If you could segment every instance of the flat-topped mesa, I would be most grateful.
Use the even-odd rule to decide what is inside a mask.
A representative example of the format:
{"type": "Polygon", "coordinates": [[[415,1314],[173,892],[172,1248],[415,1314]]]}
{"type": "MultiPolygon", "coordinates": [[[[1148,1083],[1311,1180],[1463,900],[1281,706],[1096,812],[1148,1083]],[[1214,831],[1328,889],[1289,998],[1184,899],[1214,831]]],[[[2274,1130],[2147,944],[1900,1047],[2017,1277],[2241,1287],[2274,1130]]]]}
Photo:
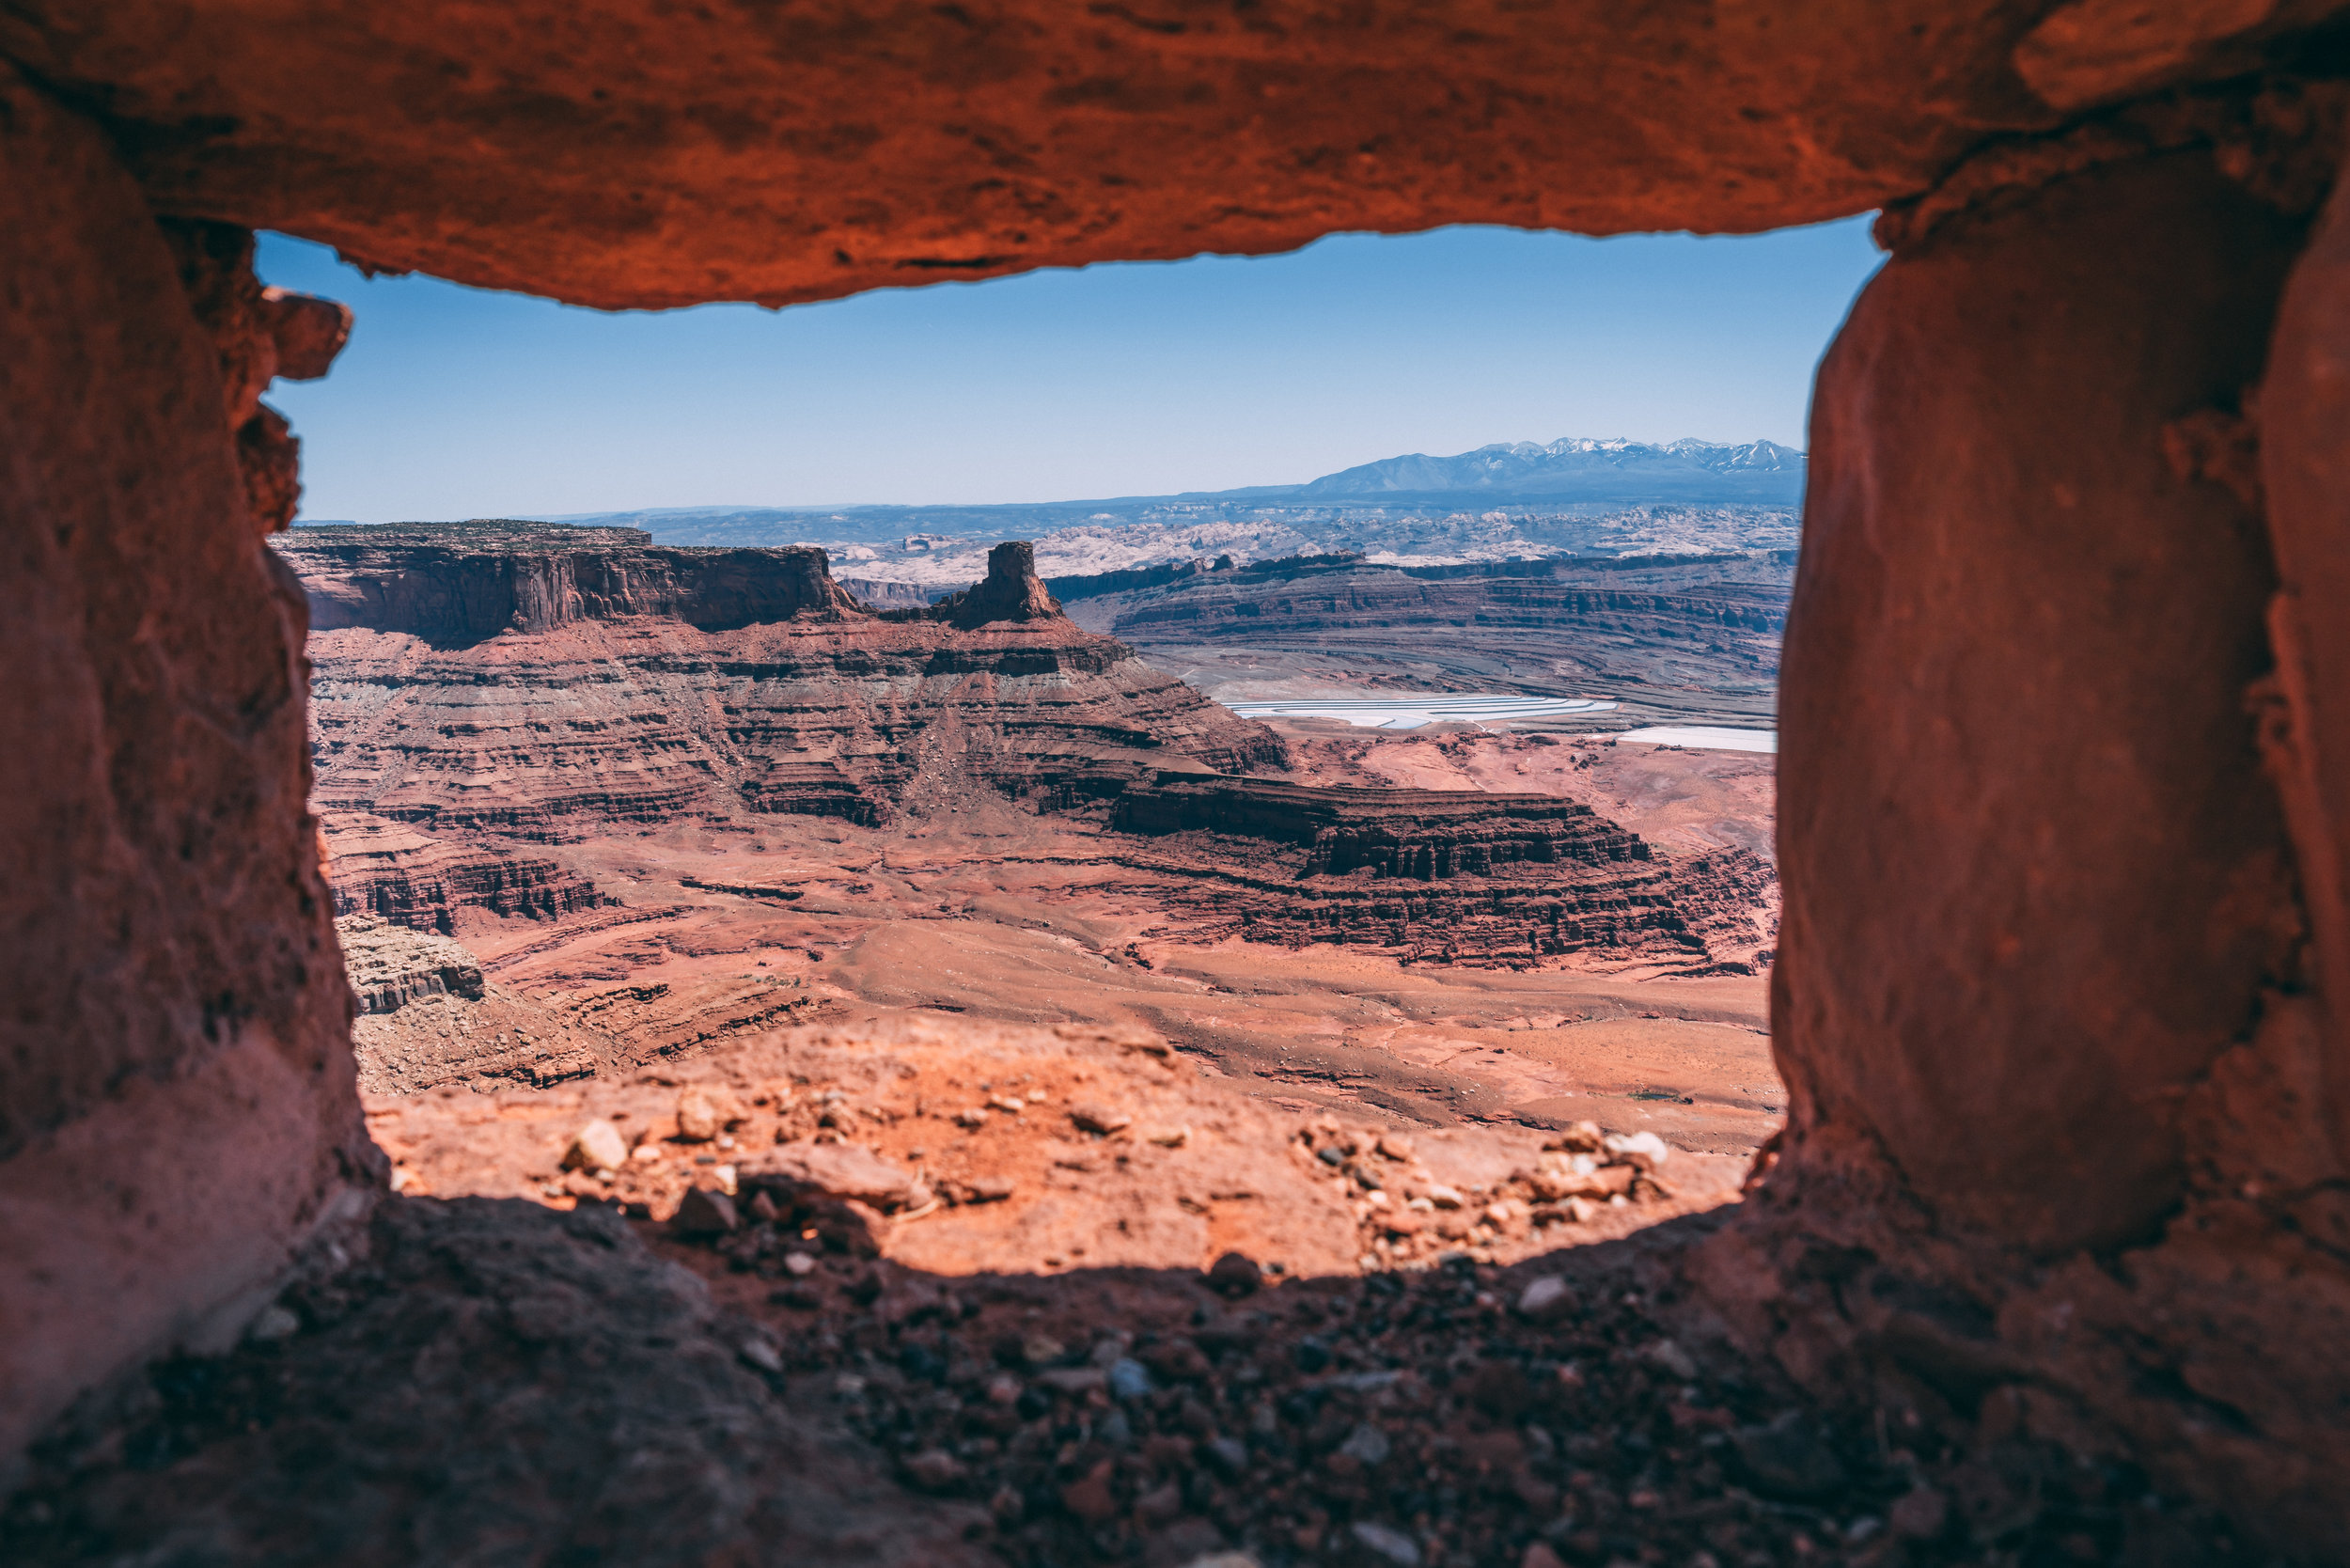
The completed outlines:
{"type": "Polygon", "coordinates": [[[1030,541],[1015,541],[995,545],[989,554],[987,576],[972,587],[921,609],[887,611],[886,618],[897,620],[940,620],[968,631],[997,622],[1016,623],[1062,619],[1062,607],[1037,575],[1033,545],[1030,541]]]}
{"type": "Polygon", "coordinates": [[[1399,789],[1322,788],[1266,780],[1167,774],[1121,794],[1111,824],[1120,831],[1150,835],[1198,831],[1277,840],[1303,846],[1308,853],[1300,875],[1346,875],[1369,867],[1377,877],[1426,880],[1491,873],[1502,866],[1650,861],[1653,852],[1647,841],[1600,817],[1587,805],[1551,796],[1399,789]]]}
{"type": "Polygon", "coordinates": [[[664,549],[631,530],[478,524],[298,530],[279,544],[312,602],[314,799],[319,808],[479,839],[512,876],[469,874],[414,888],[391,872],[434,868],[369,863],[385,874],[348,891],[363,906],[414,923],[446,924],[459,904],[505,913],[557,913],[574,890],[525,873],[542,863],[516,854],[510,841],[567,842],[672,822],[784,812],[880,823],[902,810],[962,809],[975,782],[1005,795],[1068,806],[1185,765],[1229,773],[1283,764],[1279,741],[1139,660],[1128,647],[1068,620],[1036,577],[1026,543],[998,546],[986,580],[940,605],[875,615],[847,596],[816,549],[664,549]]]}
{"type": "Polygon", "coordinates": [[[1751,971],[1776,944],[1778,893],[1771,867],[1748,851],[1731,849],[1676,861],[1581,803],[1550,796],[1413,790],[1309,787],[1269,780],[1168,774],[1125,790],[1113,811],[1112,829],[1152,839],[1149,851],[1119,857],[1132,868],[1176,879],[1160,895],[1189,917],[1189,935],[1214,941],[1235,933],[1256,941],[1339,943],[1429,956],[1521,965],[1574,952],[1658,962],[1684,973],[1751,971]]]}
{"type": "Polygon", "coordinates": [[[834,619],[869,613],[830,578],[827,557],[815,547],[760,549],[656,546],[642,529],[582,527],[506,520],[465,523],[321,526],[291,530],[272,541],[303,578],[315,631],[352,628],[412,634],[437,647],[463,647],[507,632],[543,633],[572,621],[650,616],[668,617],[711,631],[804,618],[834,619]]]}

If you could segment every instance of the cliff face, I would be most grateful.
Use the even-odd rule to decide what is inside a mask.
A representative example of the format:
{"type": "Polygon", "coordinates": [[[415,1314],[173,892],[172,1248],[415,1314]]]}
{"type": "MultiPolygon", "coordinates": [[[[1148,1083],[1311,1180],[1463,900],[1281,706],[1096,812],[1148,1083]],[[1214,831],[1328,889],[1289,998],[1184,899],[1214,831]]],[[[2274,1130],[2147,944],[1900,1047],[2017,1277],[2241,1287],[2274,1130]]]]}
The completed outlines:
{"type": "Polygon", "coordinates": [[[1452,958],[1528,962],[1544,955],[1594,950],[1660,961],[1689,970],[1750,972],[1775,942],[1775,877],[1758,855],[1732,849],[1677,863],[1582,804],[1548,796],[1312,787],[1259,780],[1166,776],[1122,792],[1111,825],[1152,839],[1151,855],[1128,862],[1168,877],[1168,901],[1208,919],[1207,935],[1243,934],[1253,940],[1337,942],[1452,958]]]}
{"type": "Polygon", "coordinates": [[[951,801],[968,783],[1052,804],[1108,794],[1170,765],[1236,771],[1280,762],[1278,742],[1138,661],[1130,649],[1071,624],[1037,581],[1024,545],[998,548],[986,582],[936,606],[874,616],[839,590],[818,550],[665,550],[611,537],[634,531],[471,525],[449,528],[306,530],[280,546],[312,598],[317,797],[323,807],[448,831],[551,842],[578,840],[614,826],[764,811],[833,815],[870,824],[931,801],[951,801]]]}
{"type": "Polygon", "coordinates": [[[413,930],[454,933],[458,911],[475,907],[494,916],[556,918],[608,902],[589,881],[549,860],[504,846],[435,838],[369,813],[329,811],[322,815],[320,827],[330,851],[329,871],[337,917],[368,916],[413,930]]]}
{"type": "Polygon", "coordinates": [[[666,616],[712,632],[798,617],[861,614],[854,600],[830,580],[823,552],[810,548],[709,549],[658,547],[641,529],[572,529],[521,523],[479,522],[404,527],[329,526],[298,530],[275,542],[304,579],[314,631],[356,628],[409,634],[439,648],[465,647],[507,632],[545,633],[575,621],[666,616]]]}

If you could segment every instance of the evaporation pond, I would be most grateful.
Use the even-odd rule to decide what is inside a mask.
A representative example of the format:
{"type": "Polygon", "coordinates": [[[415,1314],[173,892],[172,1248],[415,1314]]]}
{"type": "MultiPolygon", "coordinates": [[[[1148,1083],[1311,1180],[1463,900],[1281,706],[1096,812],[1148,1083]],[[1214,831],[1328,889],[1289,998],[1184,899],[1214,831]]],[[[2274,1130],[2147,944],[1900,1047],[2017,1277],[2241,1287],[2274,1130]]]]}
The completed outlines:
{"type": "Polygon", "coordinates": [[[1615,736],[1620,741],[1696,748],[1776,753],[1777,738],[1775,730],[1698,726],[1660,726],[1626,730],[1615,736]]]}
{"type": "Polygon", "coordinates": [[[1607,700],[1448,694],[1421,696],[1388,698],[1329,698],[1260,701],[1237,700],[1224,704],[1238,715],[1248,718],[1337,718],[1360,727],[1405,730],[1441,722],[1487,724],[1573,716],[1614,710],[1619,704],[1607,700]]]}

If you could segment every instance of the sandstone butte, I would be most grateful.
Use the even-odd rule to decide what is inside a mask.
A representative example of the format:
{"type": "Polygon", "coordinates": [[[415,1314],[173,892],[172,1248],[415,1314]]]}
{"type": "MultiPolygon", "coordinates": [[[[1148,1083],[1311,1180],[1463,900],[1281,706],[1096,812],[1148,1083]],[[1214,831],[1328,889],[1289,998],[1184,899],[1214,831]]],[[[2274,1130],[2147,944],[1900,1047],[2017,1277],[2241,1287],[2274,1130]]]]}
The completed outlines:
{"type": "Polygon", "coordinates": [[[2342,1560],[2350,1396],[2344,1138],[2350,1132],[2350,222],[2338,191],[2342,8],[2329,0],[1606,6],[660,8],[27,0],[0,18],[6,471],[0,854],[11,875],[0,966],[0,1453],[58,1464],[7,1516],[26,1560],[136,1551],[444,1561],[495,1524],[527,1555],[677,1560],[967,1560],[1041,1522],[1206,1557],[1279,1511],[1251,1549],[1394,1561],[1797,1551],[1720,1488],[1732,1471],[1789,1509],[1858,1486],[1881,1512],[1803,1526],[1810,1554],[1943,1561],[2028,1537],[2074,1559],[2342,1560]],[[348,314],[254,282],[252,227],[327,241],[360,261],[608,306],[801,298],[1092,260],[1285,248],[1327,231],[1460,222],[1740,231],[1875,210],[1888,252],[1819,368],[1802,558],[1784,644],[1774,1050],[1790,1091],[1787,1131],[1746,1203],[1644,1232],[1642,1288],[1592,1249],[1511,1317],[1502,1276],[1279,1289],[1235,1319],[1186,1274],[1125,1342],[1071,1343],[1065,1296],[890,1293],[890,1278],[830,1274],[788,1344],[751,1339],[647,1250],[739,1278],[712,1243],[645,1242],[615,1215],[398,1200],[358,1109],[348,986],[309,815],[303,595],[260,541],[295,506],[298,454],[267,383],[324,372],[348,314]],[[432,1451],[358,1494],[288,1476],[342,1430],[432,1451]],[[1083,1469],[967,1496],[1066,1413],[1083,1469]],[[1379,1479],[1397,1452],[1434,1469],[1424,1533],[1379,1479]],[[532,1422],[538,1399],[577,1396],[627,1420],[532,1422]],[[895,1343],[894,1382],[839,1362],[895,1343]],[[979,1349],[1023,1385],[998,1404],[979,1349]],[[838,1406],[789,1380],[818,1363],[838,1406]],[[946,1426],[948,1389],[983,1434],[946,1426]]]}

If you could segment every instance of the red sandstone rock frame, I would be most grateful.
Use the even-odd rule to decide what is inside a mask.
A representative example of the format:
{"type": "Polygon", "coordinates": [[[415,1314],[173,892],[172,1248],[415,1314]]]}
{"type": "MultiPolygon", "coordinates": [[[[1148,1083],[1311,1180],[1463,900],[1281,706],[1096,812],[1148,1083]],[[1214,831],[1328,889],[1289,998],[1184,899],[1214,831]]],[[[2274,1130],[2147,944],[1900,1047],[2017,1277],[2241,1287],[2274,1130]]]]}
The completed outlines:
{"type": "Polygon", "coordinates": [[[612,307],[748,298],[773,303],[1096,259],[1287,249],[1333,229],[1413,229],[1465,220],[1605,232],[1652,228],[1753,229],[1845,215],[1920,193],[1987,139],[2051,130],[2084,106],[2259,63],[2262,40],[2332,8],[2318,3],[2139,7],[1862,0],[1791,5],[1451,4],[1328,7],[1303,0],[1065,7],[1031,1],[686,9],[541,0],[467,9],[337,0],[291,11],[264,0],[37,0],[0,18],[0,48],[68,96],[102,107],[160,210],[303,233],[378,263],[612,307]]]}
{"type": "Polygon", "coordinates": [[[2344,553],[2324,482],[2340,409],[2340,211],[2308,266],[2304,225],[2332,181],[2341,132],[2330,0],[1930,4],[1182,8],[700,11],[212,0],[28,1],[0,16],[2,182],[0,394],[16,434],[5,478],[8,863],[18,881],[6,970],[0,1438],[11,1453],[71,1399],[161,1349],[236,1331],[300,1242],[365,1202],[376,1156],[355,1129],[341,999],[306,819],[298,617],[254,534],[290,501],[290,447],[247,402],[256,326],[157,232],[154,214],[274,224],[373,259],[608,304],[829,295],[881,283],[1485,217],[1609,227],[1778,225],[1891,202],[1888,262],[1824,372],[1817,473],[1789,658],[1789,920],[1779,1040],[1799,1088],[1784,1171],[1703,1256],[1713,1300],[1811,1388],[1890,1408],[1887,1429],[1981,1446],[1977,1554],[1998,1535],[2019,1448],[2227,1502],[2268,1546],[2344,1557],[2343,1045],[2340,635],[2324,618],[2344,553]]]}

